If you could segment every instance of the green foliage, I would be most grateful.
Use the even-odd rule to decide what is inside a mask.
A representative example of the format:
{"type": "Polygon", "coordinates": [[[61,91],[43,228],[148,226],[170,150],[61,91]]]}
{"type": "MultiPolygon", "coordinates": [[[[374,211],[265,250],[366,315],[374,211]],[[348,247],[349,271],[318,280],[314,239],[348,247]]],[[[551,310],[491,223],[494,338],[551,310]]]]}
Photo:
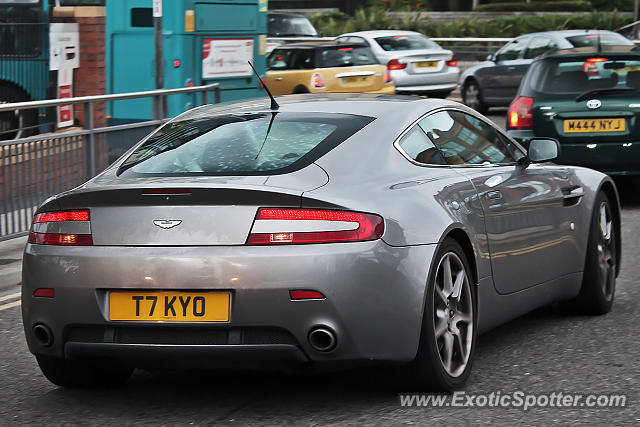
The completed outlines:
{"type": "Polygon", "coordinates": [[[593,9],[600,11],[609,11],[614,9],[622,11],[634,11],[634,0],[590,0],[592,5],[593,9]]]}
{"type": "Polygon", "coordinates": [[[428,13],[416,13],[405,17],[399,22],[394,23],[390,17],[385,15],[382,8],[373,8],[359,9],[353,17],[338,13],[316,15],[310,18],[314,26],[326,36],[335,36],[347,32],[378,29],[405,29],[421,32],[430,37],[514,37],[532,32],[571,29],[600,29],[615,30],[633,21],[632,16],[621,14],[617,12],[595,12],[584,14],[534,16],[536,15],[516,16],[508,16],[491,19],[478,19],[470,12],[471,17],[463,20],[444,22],[437,22],[428,20],[428,13]]]}
{"type": "Polygon", "coordinates": [[[545,1],[528,3],[516,2],[494,3],[478,5],[475,9],[475,11],[489,12],[498,11],[504,11],[508,12],[519,11],[591,11],[593,8],[592,4],[588,1],[584,0],[570,0],[566,1],[545,1]]]}

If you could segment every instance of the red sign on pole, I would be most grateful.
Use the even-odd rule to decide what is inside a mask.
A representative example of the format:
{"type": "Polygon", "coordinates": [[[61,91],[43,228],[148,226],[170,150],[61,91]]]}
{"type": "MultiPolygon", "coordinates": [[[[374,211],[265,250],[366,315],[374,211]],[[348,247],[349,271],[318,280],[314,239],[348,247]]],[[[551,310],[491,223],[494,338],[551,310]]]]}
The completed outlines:
{"type": "MultiPolygon", "coordinates": [[[[67,98],[71,98],[73,91],[72,87],[73,73],[73,68],[67,67],[63,67],[58,70],[58,99],[67,98]]],[[[57,128],[71,126],[74,124],[73,110],[73,105],[63,105],[57,107],[57,128]]]]}

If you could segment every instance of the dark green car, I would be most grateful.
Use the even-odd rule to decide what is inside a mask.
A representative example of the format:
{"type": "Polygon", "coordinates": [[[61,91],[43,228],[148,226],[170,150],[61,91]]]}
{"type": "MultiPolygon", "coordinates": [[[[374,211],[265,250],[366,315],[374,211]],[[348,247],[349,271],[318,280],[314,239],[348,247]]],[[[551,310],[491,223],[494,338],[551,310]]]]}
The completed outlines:
{"type": "Polygon", "coordinates": [[[510,106],[507,119],[507,132],[525,146],[532,137],[549,137],[558,139],[562,152],[557,163],[590,167],[612,175],[640,175],[640,53],[635,46],[603,46],[606,50],[590,48],[571,49],[546,56],[533,63],[523,80],[516,97],[510,106]]]}

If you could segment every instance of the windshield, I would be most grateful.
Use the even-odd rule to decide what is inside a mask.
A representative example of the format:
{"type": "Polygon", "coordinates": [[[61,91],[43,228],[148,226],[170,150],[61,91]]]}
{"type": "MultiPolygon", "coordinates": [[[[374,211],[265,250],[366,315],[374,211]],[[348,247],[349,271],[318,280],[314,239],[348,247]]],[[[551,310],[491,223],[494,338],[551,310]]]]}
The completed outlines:
{"type": "Polygon", "coordinates": [[[528,77],[523,86],[522,96],[533,96],[540,94],[551,96],[576,96],[592,90],[613,89],[625,89],[640,90],[640,57],[622,57],[610,58],[601,57],[561,58],[551,58],[534,63],[528,73],[528,77]]]}
{"type": "Polygon", "coordinates": [[[135,150],[120,167],[119,173],[136,176],[154,175],[159,176],[186,175],[266,175],[291,172],[306,166],[331,150],[371,121],[371,117],[342,114],[267,113],[220,115],[179,120],[168,123],[135,150]]]}
{"type": "Polygon", "coordinates": [[[297,15],[284,15],[270,14],[268,17],[268,37],[289,36],[307,36],[314,37],[318,36],[317,31],[306,17],[297,15]]]}
{"type": "Polygon", "coordinates": [[[341,67],[378,64],[378,60],[374,56],[369,47],[361,46],[363,47],[340,47],[324,49],[321,51],[320,58],[320,67],[341,67]]]}
{"type": "Polygon", "coordinates": [[[575,48],[602,45],[600,46],[609,45],[633,45],[632,41],[619,34],[606,32],[608,33],[598,33],[567,37],[567,39],[575,48]]]}
{"type": "Polygon", "coordinates": [[[380,37],[375,38],[376,42],[386,51],[418,50],[421,49],[442,49],[439,45],[422,35],[416,34],[412,34],[408,35],[400,35],[380,37]]]}

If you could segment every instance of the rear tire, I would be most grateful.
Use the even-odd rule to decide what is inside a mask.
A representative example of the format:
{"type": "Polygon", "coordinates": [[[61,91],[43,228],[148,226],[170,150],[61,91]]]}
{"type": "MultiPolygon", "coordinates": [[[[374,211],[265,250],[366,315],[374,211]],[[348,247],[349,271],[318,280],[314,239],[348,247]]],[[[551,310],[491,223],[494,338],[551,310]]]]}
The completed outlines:
{"type": "Polygon", "coordinates": [[[435,267],[430,273],[428,281],[420,342],[416,358],[405,370],[410,385],[435,391],[452,391],[462,388],[470,375],[476,338],[476,291],[474,286],[468,261],[460,245],[454,239],[446,238],[437,250],[435,267]]]}
{"type": "Polygon", "coordinates": [[[296,86],[293,91],[292,94],[297,94],[310,93],[310,92],[305,86],[301,85],[297,86],[296,86]]]}
{"type": "Polygon", "coordinates": [[[52,383],[62,387],[79,388],[113,387],[124,384],[132,374],[133,369],[122,365],[117,362],[108,360],[100,361],[70,360],[41,355],[37,355],[36,359],[45,377],[52,383]]]}
{"type": "Polygon", "coordinates": [[[590,226],[589,239],[586,254],[582,285],[579,295],[571,303],[577,310],[583,313],[597,315],[604,314],[610,311],[614,300],[617,262],[617,230],[609,199],[605,193],[601,192],[597,196],[590,226]]]}
{"type": "Polygon", "coordinates": [[[466,105],[482,114],[486,114],[488,108],[485,103],[483,99],[482,92],[478,83],[474,80],[467,80],[464,85],[462,91],[462,95],[463,103],[466,105]]]}

